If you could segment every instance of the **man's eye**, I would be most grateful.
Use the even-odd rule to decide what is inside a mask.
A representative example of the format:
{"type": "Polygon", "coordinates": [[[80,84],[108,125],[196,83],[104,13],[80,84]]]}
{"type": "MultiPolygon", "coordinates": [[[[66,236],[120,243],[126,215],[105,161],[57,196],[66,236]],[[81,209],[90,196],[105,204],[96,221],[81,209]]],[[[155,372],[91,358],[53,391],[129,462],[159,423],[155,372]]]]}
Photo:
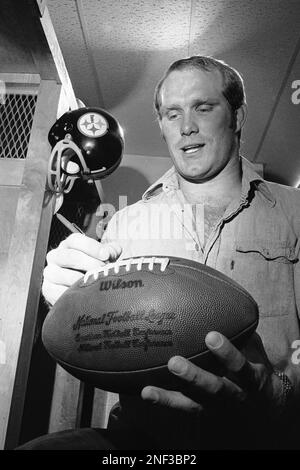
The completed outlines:
{"type": "Polygon", "coordinates": [[[210,105],[199,105],[196,109],[196,111],[203,112],[208,112],[212,110],[212,106],[210,105]]]}
{"type": "Polygon", "coordinates": [[[175,112],[169,112],[167,116],[168,118],[168,120],[174,120],[178,118],[179,117],[179,113],[175,112]]]}
{"type": "Polygon", "coordinates": [[[212,110],[212,106],[208,105],[201,105],[203,106],[198,106],[197,111],[200,111],[202,113],[206,113],[212,110]]]}

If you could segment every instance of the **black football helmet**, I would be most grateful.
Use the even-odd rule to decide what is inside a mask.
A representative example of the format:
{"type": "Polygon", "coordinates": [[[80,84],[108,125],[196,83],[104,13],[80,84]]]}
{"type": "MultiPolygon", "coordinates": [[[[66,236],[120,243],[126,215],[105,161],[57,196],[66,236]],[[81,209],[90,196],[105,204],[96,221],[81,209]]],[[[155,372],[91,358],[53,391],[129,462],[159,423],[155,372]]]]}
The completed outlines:
{"type": "Polygon", "coordinates": [[[66,193],[70,191],[76,179],[81,178],[89,182],[94,180],[98,180],[104,178],[113,172],[119,165],[121,161],[124,147],[124,140],[123,131],[117,120],[108,112],[100,108],[88,107],[84,107],[79,109],[67,112],[60,117],[51,128],[48,135],[48,139],[52,149],[48,170],[48,183],[50,190],[56,193],[66,193]]]}

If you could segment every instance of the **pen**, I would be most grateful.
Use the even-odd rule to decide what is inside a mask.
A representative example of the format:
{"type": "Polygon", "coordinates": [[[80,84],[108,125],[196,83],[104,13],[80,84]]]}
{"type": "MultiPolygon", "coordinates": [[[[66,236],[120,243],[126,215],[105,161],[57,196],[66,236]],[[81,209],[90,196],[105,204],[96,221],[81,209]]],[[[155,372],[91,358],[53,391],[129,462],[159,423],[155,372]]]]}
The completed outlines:
{"type": "Polygon", "coordinates": [[[69,229],[72,233],[79,233],[84,234],[84,232],[74,223],[69,222],[64,216],[58,213],[56,213],[57,218],[62,222],[65,227],[69,229]]]}

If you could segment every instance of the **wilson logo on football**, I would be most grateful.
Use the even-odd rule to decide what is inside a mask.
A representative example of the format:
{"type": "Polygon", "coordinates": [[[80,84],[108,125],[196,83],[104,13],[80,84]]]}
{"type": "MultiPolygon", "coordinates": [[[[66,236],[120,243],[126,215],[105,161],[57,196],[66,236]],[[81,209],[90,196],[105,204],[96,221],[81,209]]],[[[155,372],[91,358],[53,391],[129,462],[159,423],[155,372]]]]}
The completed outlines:
{"type": "Polygon", "coordinates": [[[111,289],[113,290],[118,289],[133,288],[144,287],[142,280],[134,280],[126,281],[119,278],[119,279],[112,281],[110,280],[106,281],[102,281],[100,284],[99,290],[102,291],[107,291],[111,289]]]}

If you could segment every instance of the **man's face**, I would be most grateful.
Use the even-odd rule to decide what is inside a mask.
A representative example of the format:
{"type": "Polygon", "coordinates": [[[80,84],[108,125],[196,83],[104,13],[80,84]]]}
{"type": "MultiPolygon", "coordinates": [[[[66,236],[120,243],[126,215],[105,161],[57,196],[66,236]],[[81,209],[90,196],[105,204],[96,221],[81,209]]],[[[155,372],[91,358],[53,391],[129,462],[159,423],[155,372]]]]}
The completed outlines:
{"type": "Polygon", "coordinates": [[[232,114],[229,104],[222,93],[223,85],[223,79],[218,69],[208,72],[193,68],[171,72],[164,82],[161,89],[161,118],[160,125],[163,136],[167,144],[174,164],[179,174],[186,179],[197,182],[210,180],[222,171],[231,159],[237,157],[238,148],[236,130],[232,124],[232,114]]]}

